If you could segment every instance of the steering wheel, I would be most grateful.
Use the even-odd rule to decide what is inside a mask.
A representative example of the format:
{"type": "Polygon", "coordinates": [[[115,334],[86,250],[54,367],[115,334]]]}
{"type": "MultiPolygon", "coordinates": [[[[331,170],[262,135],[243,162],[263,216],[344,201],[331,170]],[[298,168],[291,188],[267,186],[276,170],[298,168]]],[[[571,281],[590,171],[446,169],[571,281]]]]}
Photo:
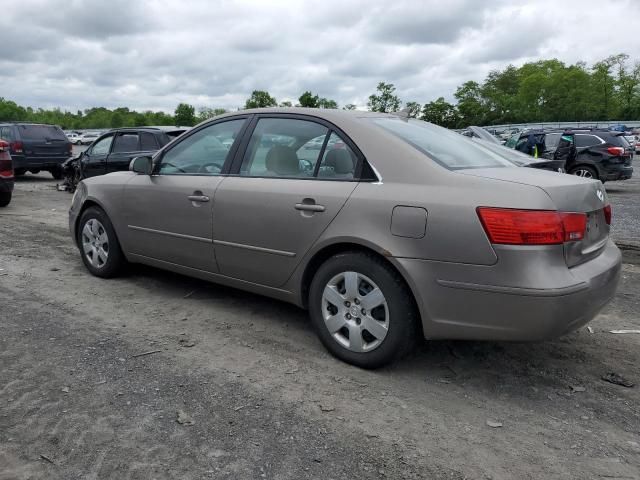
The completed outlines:
{"type": "Polygon", "coordinates": [[[302,165],[303,172],[304,171],[309,171],[313,170],[313,163],[310,161],[306,159],[299,159],[299,161],[302,165]]]}
{"type": "Polygon", "coordinates": [[[219,171],[222,171],[223,167],[223,165],[219,163],[215,162],[205,164],[201,165],[198,171],[198,173],[212,173],[206,168],[212,166],[218,168],[219,171]]]}

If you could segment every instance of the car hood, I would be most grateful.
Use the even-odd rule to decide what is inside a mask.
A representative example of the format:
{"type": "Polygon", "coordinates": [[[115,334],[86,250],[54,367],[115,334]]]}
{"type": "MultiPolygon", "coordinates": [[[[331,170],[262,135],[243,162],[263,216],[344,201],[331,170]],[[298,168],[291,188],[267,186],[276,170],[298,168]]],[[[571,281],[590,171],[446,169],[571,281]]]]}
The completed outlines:
{"type": "Polygon", "coordinates": [[[589,212],[599,210],[608,204],[607,194],[601,182],[597,180],[590,180],[571,175],[530,168],[513,167],[515,168],[493,168],[460,170],[456,172],[461,174],[539,187],[546,192],[559,210],[569,212],[589,212]]]}

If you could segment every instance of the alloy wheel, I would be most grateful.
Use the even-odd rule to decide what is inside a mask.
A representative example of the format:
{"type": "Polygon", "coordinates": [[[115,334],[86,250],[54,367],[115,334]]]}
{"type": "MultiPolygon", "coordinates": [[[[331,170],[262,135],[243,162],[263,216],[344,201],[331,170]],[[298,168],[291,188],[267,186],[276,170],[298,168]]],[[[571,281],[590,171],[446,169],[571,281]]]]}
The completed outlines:
{"type": "Polygon", "coordinates": [[[325,286],[322,296],[322,314],[326,327],[336,342],[348,350],[359,353],[371,351],[381,345],[387,335],[389,326],[389,311],[386,299],[382,291],[370,278],[357,272],[347,271],[335,275],[325,286]]]}
{"type": "Polygon", "coordinates": [[[90,218],[85,224],[82,230],[81,237],[83,252],[90,264],[97,269],[103,268],[108,259],[109,251],[109,239],[106,231],[103,225],[96,218],[90,218]]]}
{"type": "Polygon", "coordinates": [[[579,168],[573,172],[574,175],[585,178],[594,178],[593,173],[589,170],[585,169],[581,169],[579,168]]]}

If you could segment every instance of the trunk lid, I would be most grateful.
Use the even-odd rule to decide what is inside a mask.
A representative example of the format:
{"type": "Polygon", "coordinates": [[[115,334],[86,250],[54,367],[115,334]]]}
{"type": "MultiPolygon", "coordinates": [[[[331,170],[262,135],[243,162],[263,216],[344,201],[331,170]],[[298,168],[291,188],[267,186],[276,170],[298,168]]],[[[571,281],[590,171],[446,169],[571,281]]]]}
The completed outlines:
{"type": "MultiPolygon", "coordinates": [[[[488,169],[476,169],[462,170],[457,173],[535,186],[543,190],[551,199],[560,212],[578,212],[587,214],[587,225],[583,240],[564,243],[566,264],[571,267],[584,262],[600,254],[608,240],[610,228],[606,221],[604,207],[609,204],[606,192],[601,182],[596,180],[590,180],[571,175],[528,168],[492,168],[488,169]]],[[[509,208],[508,204],[500,207],[509,208]]]]}

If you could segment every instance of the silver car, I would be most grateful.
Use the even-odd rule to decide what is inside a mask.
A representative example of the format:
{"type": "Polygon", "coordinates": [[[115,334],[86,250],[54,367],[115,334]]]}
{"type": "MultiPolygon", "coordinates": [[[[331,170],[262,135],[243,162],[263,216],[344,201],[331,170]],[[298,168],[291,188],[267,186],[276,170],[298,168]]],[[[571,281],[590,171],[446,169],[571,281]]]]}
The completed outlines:
{"type": "Polygon", "coordinates": [[[620,275],[621,254],[609,237],[611,210],[601,182],[516,166],[500,153],[453,132],[425,122],[388,114],[299,108],[246,110],[219,116],[192,129],[150,157],[134,158],[130,170],[83,180],[74,195],[69,217],[71,234],[90,273],[102,277],[114,277],[127,262],[142,263],[277,298],[307,309],[321,341],[333,355],[360,367],[375,368],[394,360],[421,339],[541,340],[561,335],[588,323],[614,295],[620,275]],[[305,148],[319,136],[325,138],[320,150],[305,148]]]}

